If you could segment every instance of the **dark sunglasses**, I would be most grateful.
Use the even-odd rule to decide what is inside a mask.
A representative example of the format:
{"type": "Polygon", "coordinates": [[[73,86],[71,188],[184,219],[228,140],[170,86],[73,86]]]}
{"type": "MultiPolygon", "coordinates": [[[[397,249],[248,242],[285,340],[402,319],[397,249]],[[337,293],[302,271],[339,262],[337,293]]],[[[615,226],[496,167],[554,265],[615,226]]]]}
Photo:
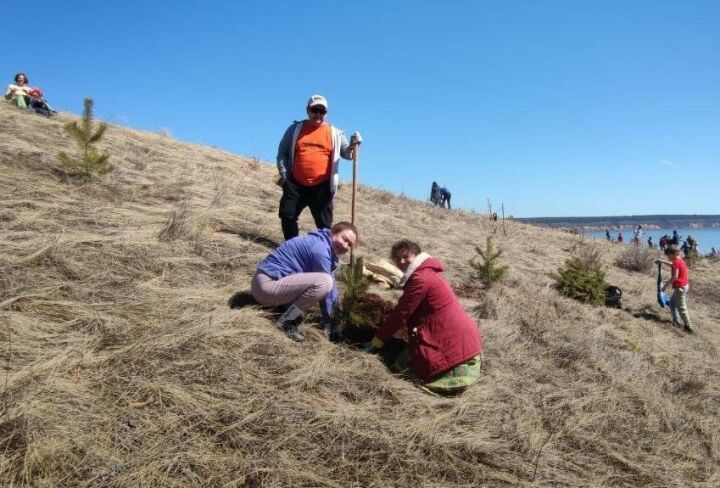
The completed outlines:
{"type": "Polygon", "coordinates": [[[327,111],[324,107],[320,106],[314,106],[309,108],[310,112],[314,114],[321,114],[323,115],[327,113],[327,111]]]}

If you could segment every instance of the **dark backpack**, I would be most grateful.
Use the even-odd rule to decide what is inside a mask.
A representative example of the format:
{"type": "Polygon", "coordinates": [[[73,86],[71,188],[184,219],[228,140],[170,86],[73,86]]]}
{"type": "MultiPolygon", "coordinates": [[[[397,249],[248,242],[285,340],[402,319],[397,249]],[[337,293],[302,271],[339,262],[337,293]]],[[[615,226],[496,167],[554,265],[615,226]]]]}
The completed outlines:
{"type": "Polygon", "coordinates": [[[620,288],[612,285],[605,286],[605,305],[609,307],[616,308],[621,308],[621,304],[622,292],[620,288]]]}

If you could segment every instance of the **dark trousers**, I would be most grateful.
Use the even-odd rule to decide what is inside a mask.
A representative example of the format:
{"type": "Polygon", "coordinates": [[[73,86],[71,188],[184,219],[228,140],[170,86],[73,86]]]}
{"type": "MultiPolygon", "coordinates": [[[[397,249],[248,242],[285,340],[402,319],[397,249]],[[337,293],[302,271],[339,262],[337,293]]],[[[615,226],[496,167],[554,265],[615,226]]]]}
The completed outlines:
{"type": "Polygon", "coordinates": [[[332,195],[330,189],[330,180],[311,187],[301,186],[288,177],[283,184],[283,194],[280,201],[279,212],[284,237],[286,241],[299,235],[298,218],[305,207],[309,207],[317,228],[331,228],[333,218],[333,208],[332,195]]]}

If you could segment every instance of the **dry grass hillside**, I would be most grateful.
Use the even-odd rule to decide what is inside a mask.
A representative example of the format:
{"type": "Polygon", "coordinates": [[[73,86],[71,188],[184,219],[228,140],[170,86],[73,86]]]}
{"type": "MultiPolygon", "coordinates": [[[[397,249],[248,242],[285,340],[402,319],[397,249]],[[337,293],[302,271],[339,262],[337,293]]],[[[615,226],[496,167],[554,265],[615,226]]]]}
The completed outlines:
{"type": "MultiPolygon", "coordinates": [[[[327,342],[320,330],[307,324],[308,341],[297,345],[275,328],[269,312],[253,307],[231,310],[226,302],[234,292],[247,289],[255,266],[281,237],[273,166],[211,148],[179,142],[162,135],[111,126],[102,145],[110,152],[115,171],[88,185],[66,180],[56,171],[58,150],[75,150],[61,128],[69,114],[49,120],[2,105],[0,111],[0,377],[0,482],[1,486],[214,487],[519,487],[720,487],[720,272],[720,265],[703,261],[693,272],[691,310],[699,333],[690,337],[671,327],[668,313],[656,306],[654,275],[624,272],[613,264],[622,247],[599,242],[609,281],[624,289],[623,309],[593,308],[559,296],[549,274],[584,245],[576,235],[510,222],[494,238],[510,268],[506,280],[488,292],[498,318],[479,320],[486,341],[486,372],[480,383],[457,399],[434,398],[388,372],[377,357],[327,342]]],[[[385,257],[392,242],[406,236],[446,263],[449,280],[459,286],[471,277],[467,262],[494,227],[486,216],[459,211],[442,211],[426,204],[362,186],[359,193],[358,216],[364,256],[385,257]]],[[[336,201],[336,221],[349,217],[349,189],[346,184],[336,201]]],[[[311,229],[310,215],[303,215],[302,229],[311,229]]],[[[478,304],[474,299],[462,300],[470,311],[478,304]]]]}

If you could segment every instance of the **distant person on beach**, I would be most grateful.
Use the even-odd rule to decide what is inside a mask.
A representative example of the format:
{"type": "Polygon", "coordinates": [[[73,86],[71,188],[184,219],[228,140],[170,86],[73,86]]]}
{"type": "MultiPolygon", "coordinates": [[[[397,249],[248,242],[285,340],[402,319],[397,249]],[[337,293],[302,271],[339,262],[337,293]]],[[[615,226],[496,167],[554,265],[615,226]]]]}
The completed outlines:
{"type": "Polygon", "coordinates": [[[710,252],[709,257],[715,258],[718,257],[718,252],[715,247],[711,247],[711,251],[710,252]]]}
{"type": "Polygon", "coordinates": [[[653,248],[654,246],[652,240],[652,236],[649,236],[647,242],[649,248],[653,248]]]}
{"type": "Polygon", "coordinates": [[[44,98],[42,91],[38,88],[29,87],[29,81],[25,73],[17,73],[14,78],[14,83],[9,84],[4,95],[5,99],[10,101],[19,108],[28,110],[43,115],[50,116],[56,113],[44,98]]]}
{"type": "Polygon", "coordinates": [[[677,246],[680,242],[680,236],[675,229],[673,232],[672,236],[670,240],[670,244],[677,246]]]}
{"type": "Polygon", "coordinates": [[[638,225],[636,229],[635,229],[633,242],[637,245],[639,245],[641,240],[642,234],[642,226],[638,225]]]}
{"type": "Polygon", "coordinates": [[[682,246],[681,244],[680,248],[686,257],[688,254],[689,256],[690,248],[687,241],[683,241],[682,246]]]}
{"type": "Polygon", "coordinates": [[[307,119],[290,125],[281,139],[276,160],[283,192],[279,207],[279,213],[283,234],[286,241],[299,235],[298,219],[304,208],[309,207],[317,228],[331,228],[333,219],[333,200],[339,181],[339,158],[352,159],[355,147],[362,142],[361,136],[357,131],[352,135],[349,144],[343,132],[325,121],[328,110],[328,101],[322,95],[313,95],[308,101],[306,108],[307,119]]]}
{"type": "Polygon", "coordinates": [[[673,292],[670,301],[670,309],[672,314],[673,326],[679,326],[682,320],[685,332],[690,333],[694,332],[690,318],[687,303],[687,296],[689,289],[689,274],[686,263],[680,256],[680,250],[675,244],[668,246],[665,252],[670,261],[661,260],[657,260],[656,263],[661,263],[670,266],[671,270],[671,278],[664,285],[661,291],[665,291],[668,286],[672,284],[673,292]]]}
{"type": "Polygon", "coordinates": [[[690,253],[693,253],[697,254],[698,250],[698,242],[690,235],[688,235],[686,240],[688,248],[690,253]]]}
{"type": "Polygon", "coordinates": [[[606,238],[608,242],[611,242],[612,240],[609,230],[610,229],[606,229],[606,238]]]}
{"type": "Polygon", "coordinates": [[[619,243],[623,243],[624,239],[622,233],[619,233],[617,238],[617,242],[619,243]]]}
{"type": "Polygon", "coordinates": [[[355,226],[348,222],[339,222],[330,229],[320,229],[314,230],[305,235],[288,240],[269,255],[259,264],[252,279],[251,288],[252,295],[261,305],[270,306],[289,305],[287,309],[280,317],[276,325],[293,341],[301,342],[305,340],[305,336],[299,329],[306,310],[319,302],[326,336],[334,342],[341,340],[341,333],[339,325],[333,314],[339,303],[338,294],[334,274],[338,261],[338,257],[350,251],[357,243],[358,235],[355,226]]]}
{"type": "Polygon", "coordinates": [[[659,249],[663,252],[668,244],[669,238],[670,237],[666,234],[662,236],[659,241],[659,249]]]}
{"type": "Polygon", "coordinates": [[[394,369],[417,380],[423,389],[438,394],[457,394],[476,382],[481,375],[481,359],[483,344],[479,328],[462,307],[449,283],[441,276],[444,266],[439,260],[423,252],[417,244],[408,240],[401,240],[392,245],[391,258],[404,273],[401,283],[403,293],[388,319],[381,325],[372,341],[365,345],[366,352],[378,352],[400,327],[406,328],[409,339],[407,350],[396,360],[394,369]]]}

